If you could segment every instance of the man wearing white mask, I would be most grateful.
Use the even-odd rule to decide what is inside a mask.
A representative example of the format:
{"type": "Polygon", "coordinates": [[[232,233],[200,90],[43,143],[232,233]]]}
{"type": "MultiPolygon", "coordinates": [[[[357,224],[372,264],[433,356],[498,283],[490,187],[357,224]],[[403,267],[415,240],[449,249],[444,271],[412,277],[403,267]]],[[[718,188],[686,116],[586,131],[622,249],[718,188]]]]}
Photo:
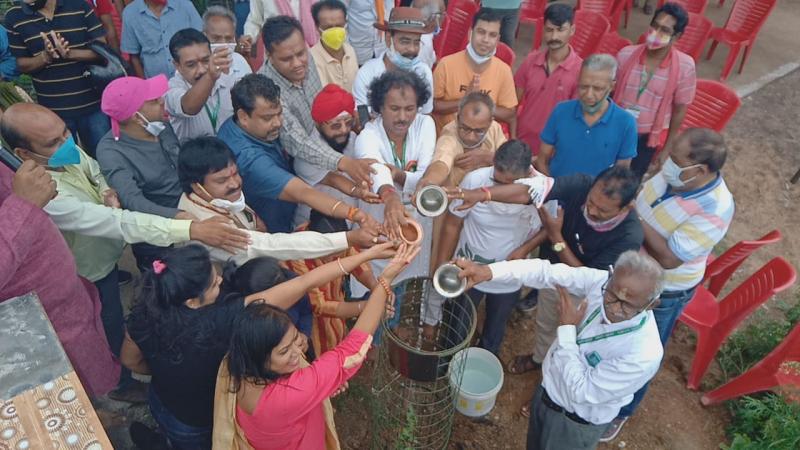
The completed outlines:
{"type": "MultiPolygon", "coordinates": [[[[375,28],[384,31],[388,48],[382,55],[367,62],[359,69],[353,88],[353,92],[357,106],[369,105],[369,87],[373,81],[386,72],[400,69],[413,72],[420,76],[427,85],[429,90],[433,91],[433,75],[429,66],[422,62],[419,58],[421,46],[421,36],[434,30],[435,23],[425,20],[420,9],[408,7],[393,8],[391,14],[386,24],[375,23],[375,28]]],[[[424,114],[430,114],[433,109],[433,101],[429,98],[422,107],[420,111],[424,114]]],[[[374,115],[379,113],[373,110],[374,115]]]]}
{"type": "Polygon", "coordinates": [[[339,0],[323,0],[312,5],[312,16],[320,34],[320,41],[310,49],[310,53],[314,60],[316,68],[319,74],[321,85],[336,84],[351,93],[358,68],[357,57],[353,48],[347,41],[346,21],[347,9],[346,5],[339,0]]]}
{"type": "Polygon", "coordinates": [[[433,114],[439,132],[446,125],[454,120],[458,109],[460,99],[469,92],[479,91],[489,95],[496,105],[496,117],[499,121],[507,123],[512,139],[516,134],[516,108],[518,103],[512,71],[508,65],[494,56],[500,39],[501,17],[482,8],[474,17],[469,44],[465,50],[442,58],[437,65],[434,75],[433,114]]]}
{"type": "MultiPolygon", "coordinates": [[[[727,148],[722,136],[709,129],[692,128],[685,131],[676,138],[660,171],[644,184],[636,200],[636,210],[639,215],[644,233],[644,248],[665,270],[664,289],[658,305],[653,311],[662,343],[665,347],[676,321],[703,278],[707,259],[714,247],[725,237],[734,213],[734,200],[720,172],[726,160],[727,148]]],[[[635,394],[632,402],[621,410],[604,437],[604,442],[613,439],[644,397],[647,389],[647,384],[635,394]]]]}
{"type": "Polygon", "coordinates": [[[188,141],[182,146],[178,161],[178,174],[183,192],[179,202],[179,207],[199,218],[225,217],[232,221],[236,227],[247,232],[252,242],[246,249],[241,249],[232,254],[206,245],[213,260],[222,262],[231,260],[240,265],[253,258],[267,256],[282,260],[315,258],[346,250],[350,246],[368,247],[374,244],[372,235],[360,228],[345,232],[324,234],[306,231],[291,233],[268,233],[263,220],[246,204],[235,156],[224,142],[215,137],[203,137],[188,141]]]}

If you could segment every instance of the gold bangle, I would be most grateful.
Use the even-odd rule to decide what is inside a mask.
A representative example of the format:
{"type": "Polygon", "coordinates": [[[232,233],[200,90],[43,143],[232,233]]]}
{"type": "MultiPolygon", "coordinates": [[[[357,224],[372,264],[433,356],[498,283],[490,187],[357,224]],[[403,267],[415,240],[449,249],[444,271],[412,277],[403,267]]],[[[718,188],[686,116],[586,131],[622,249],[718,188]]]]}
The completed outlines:
{"type": "Polygon", "coordinates": [[[331,216],[334,216],[335,218],[335,214],[336,208],[342,204],[342,202],[343,201],[339,200],[333,206],[331,210],[331,216]]]}
{"type": "Polygon", "coordinates": [[[341,262],[341,258],[337,258],[337,263],[340,269],[343,273],[345,275],[349,275],[350,273],[346,271],[341,262]]]}
{"type": "Polygon", "coordinates": [[[385,279],[380,276],[376,278],[378,282],[386,293],[387,297],[391,297],[392,291],[390,287],[385,279]]]}
{"type": "Polygon", "coordinates": [[[356,184],[354,184],[349,193],[350,196],[352,196],[354,192],[355,192],[358,187],[358,185],[356,184]]]}

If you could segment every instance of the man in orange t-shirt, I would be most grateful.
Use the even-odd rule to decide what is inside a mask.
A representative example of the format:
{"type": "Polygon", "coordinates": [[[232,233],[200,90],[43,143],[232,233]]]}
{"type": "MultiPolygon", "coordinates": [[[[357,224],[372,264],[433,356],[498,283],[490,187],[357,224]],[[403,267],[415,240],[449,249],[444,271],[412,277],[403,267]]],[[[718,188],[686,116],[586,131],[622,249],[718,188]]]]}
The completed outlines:
{"type": "Polygon", "coordinates": [[[516,136],[516,112],[517,100],[513,75],[510,67],[494,55],[499,41],[502,18],[482,8],[474,17],[470,38],[470,42],[465,50],[445,57],[438,63],[434,72],[434,96],[433,116],[437,125],[437,132],[455,119],[460,99],[469,92],[479,91],[489,95],[496,105],[496,118],[500,121],[508,124],[512,138],[516,136]]]}

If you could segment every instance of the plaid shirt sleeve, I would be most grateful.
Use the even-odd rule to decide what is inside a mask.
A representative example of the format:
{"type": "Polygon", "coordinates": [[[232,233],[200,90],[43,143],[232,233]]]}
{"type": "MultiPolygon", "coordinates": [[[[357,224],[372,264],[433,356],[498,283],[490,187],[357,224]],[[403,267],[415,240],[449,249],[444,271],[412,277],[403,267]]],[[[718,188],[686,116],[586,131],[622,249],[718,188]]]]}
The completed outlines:
{"type": "Polygon", "coordinates": [[[343,155],[335,151],[321,140],[315,136],[311,136],[302,128],[297,119],[287,106],[283,104],[283,123],[281,131],[281,139],[284,149],[292,156],[306,161],[314,165],[330,171],[334,171],[338,169],[338,163],[343,155]]]}

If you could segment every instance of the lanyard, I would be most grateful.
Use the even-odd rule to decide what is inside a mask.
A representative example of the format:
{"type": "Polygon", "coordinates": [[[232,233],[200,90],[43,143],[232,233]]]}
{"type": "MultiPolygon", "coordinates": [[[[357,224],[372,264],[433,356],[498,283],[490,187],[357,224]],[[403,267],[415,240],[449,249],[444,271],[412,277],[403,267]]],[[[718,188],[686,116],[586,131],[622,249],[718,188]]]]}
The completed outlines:
{"type": "Polygon", "coordinates": [[[393,162],[396,167],[402,170],[405,170],[406,148],[407,136],[403,143],[402,155],[401,159],[397,159],[395,148],[395,143],[391,140],[389,140],[392,152],[393,162]]]}
{"type": "Polygon", "coordinates": [[[655,74],[655,70],[653,73],[649,73],[646,69],[646,67],[643,67],[642,72],[640,83],[637,94],[637,101],[646,89],[649,82],[655,74]]]}
{"type": "Polygon", "coordinates": [[[213,131],[216,131],[217,127],[218,114],[220,109],[220,103],[221,105],[219,89],[216,93],[216,104],[214,107],[213,112],[209,109],[207,104],[204,104],[204,109],[211,123],[213,131]]]}
{"type": "MultiPolygon", "coordinates": [[[[588,338],[577,339],[576,342],[579,345],[586,343],[589,343],[612,337],[623,335],[639,330],[644,326],[647,320],[646,314],[639,323],[631,327],[604,333],[588,338]]],[[[579,328],[576,335],[579,335],[585,328],[590,323],[600,314],[600,307],[597,307],[590,315],[579,328]]]]}

